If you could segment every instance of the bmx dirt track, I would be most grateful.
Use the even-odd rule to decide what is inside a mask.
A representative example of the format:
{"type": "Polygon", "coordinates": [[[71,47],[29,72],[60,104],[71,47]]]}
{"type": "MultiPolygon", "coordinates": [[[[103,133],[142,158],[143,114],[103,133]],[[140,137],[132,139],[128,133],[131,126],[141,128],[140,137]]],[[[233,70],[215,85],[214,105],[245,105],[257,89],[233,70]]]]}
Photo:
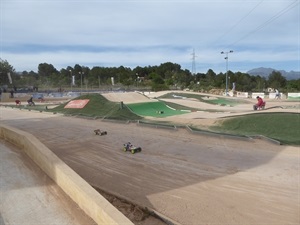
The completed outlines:
{"type": "Polygon", "coordinates": [[[263,140],[244,140],[213,136],[193,134],[184,128],[176,130],[151,128],[131,123],[125,124],[75,118],[21,110],[14,110],[1,107],[1,123],[9,125],[33,134],[88,182],[92,185],[106,192],[119,196],[137,204],[154,210],[176,222],[187,225],[214,224],[300,224],[299,164],[300,156],[299,147],[277,145],[263,140]],[[142,153],[132,154],[122,151],[123,144],[129,141],[142,148],[142,153]],[[107,131],[107,135],[102,136],[94,135],[93,130],[98,128],[107,131]]]}

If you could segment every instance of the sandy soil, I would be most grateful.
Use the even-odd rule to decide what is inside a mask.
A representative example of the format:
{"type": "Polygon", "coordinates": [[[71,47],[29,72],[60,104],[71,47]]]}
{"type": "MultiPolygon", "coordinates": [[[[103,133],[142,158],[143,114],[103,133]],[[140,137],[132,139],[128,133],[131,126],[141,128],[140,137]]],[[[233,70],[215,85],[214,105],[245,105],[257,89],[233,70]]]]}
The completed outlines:
{"type": "Polygon", "coordinates": [[[106,98],[111,101],[117,102],[121,102],[122,100],[125,104],[136,103],[145,102],[158,101],[154,99],[147,97],[147,96],[137,92],[110,92],[106,93],[101,94],[106,98]]]}
{"type": "MultiPolygon", "coordinates": [[[[245,140],[205,135],[193,134],[185,129],[172,130],[164,129],[157,129],[134,124],[123,124],[50,115],[44,113],[30,112],[1,108],[1,123],[7,124],[29,132],[35,135],[86,180],[93,186],[113,195],[156,211],[175,223],[188,225],[211,224],[300,224],[299,190],[300,152],[299,147],[276,145],[263,140],[245,140]],[[123,143],[128,141],[143,148],[142,153],[132,154],[122,151],[123,143]],[[108,135],[102,136],[93,135],[93,130],[98,128],[107,131],[108,135]]],[[[214,123],[215,118],[227,115],[235,115],[239,114],[231,111],[223,114],[196,112],[173,118],[167,118],[175,122],[206,124],[214,123]]],[[[298,109],[289,109],[273,108],[264,112],[280,110],[300,112],[298,109]]],[[[147,225],[159,223],[145,221],[144,224],[140,221],[135,224],[147,225]]],[[[242,111],[238,113],[254,113],[250,110],[242,111]]],[[[280,106],[292,104],[280,102],[280,106]]],[[[125,97],[121,99],[126,103],[125,97]]],[[[278,101],[273,103],[278,106],[278,101]]],[[[248,103],[251,108],[253,103],[248,103]]]]}

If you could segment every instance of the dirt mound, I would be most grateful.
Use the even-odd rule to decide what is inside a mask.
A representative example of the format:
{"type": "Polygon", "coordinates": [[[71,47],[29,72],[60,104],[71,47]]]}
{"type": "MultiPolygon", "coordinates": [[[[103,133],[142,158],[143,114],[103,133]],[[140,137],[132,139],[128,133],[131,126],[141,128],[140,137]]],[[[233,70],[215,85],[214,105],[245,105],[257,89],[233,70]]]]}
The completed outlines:
{"type": "Polygon", "coordinates": [[[115,102],[124,102],[125,104],[136,103],[146,102],[157,101],[152,99],[151,99],[141,93],[137,92],[109,92],[111,93],[107,93],[101,94],[110,101],[115,102]]]}

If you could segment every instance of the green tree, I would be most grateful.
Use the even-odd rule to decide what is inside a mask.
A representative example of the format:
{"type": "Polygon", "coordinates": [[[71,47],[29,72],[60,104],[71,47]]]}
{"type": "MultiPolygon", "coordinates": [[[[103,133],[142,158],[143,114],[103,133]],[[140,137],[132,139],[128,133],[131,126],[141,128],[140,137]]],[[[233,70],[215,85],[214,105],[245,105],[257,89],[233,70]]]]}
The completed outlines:
{"type": "Polygon", "coordinates": [[[207,83],[208,83],[213,86],[214,86],[216,77],[216,73],[211,69],[209,69],[206,74],[207,83]]]}
{"type": "Polygon", "coordinates": [[[153,91],[157,91],[166,90],[168,89],[166,84],[165,83],[164,79],[158,74],[154,72],[153,71],[150,75],[149,73],[149,78],[150,78],[152,82],[151,83],[151,87],[153,91]]]}
{"type": "Polygon", "coordinates": [[[38,75],[37,73],[33,71],[27,72],[28,71],[23,71],[21,75],[19,75],[20,79],[16,85],[18,87],[23,87],[25,88],[30,87],[37,86],[38,82],[38,75]]]}
{"type": "Polygon", "coordinates": [[[300,90],[300,79],[296,80],[293,80],[287,81],[286,90],[288,92],[299,92],[300,90]]]}
{"type": "Polygon", "coordinates": [[[38,84],[34,86],[40,86],[45,89],[48,89],[52,87],[52,86],[56,86],[57,81],[58,83],[57,74],[59,73],[56,69],[52,64],[44,63],[40,63],[38,66],[38,84]]]}
{"type": "Polygon", "coordinates": [[[160,75],[163,79],[172,77],[173,74],[181,70],[181,66],[179,64],[168,62],[164,63],[160,64],[156,69],[155,72],[160,75]]]}
{"type": "Polygon", "coordinates": [[[269,87],[280,89],[282,89],[286,86],[287,82],[286,78],[284,76],[283,77],[281,73],[277,71],[273,71],[269,76],[268,79],[268,83],[269,87]]]}
{"type": "Polygon", "coordinates": [[[7,86],[5,87],[11,86],[10,81],[8,77],[8,74],[10,74],[12,81],[14,80],[13,78],[15,74],[15,69],[11,66],[7,60],[2,60],[0,57],[0,89],[2,85],[3,86],[7,86]]]}
{"type": "Polygon", "coordinates": [[[38,74],[43,77],[48,77],[54,73],[58,73],[58,72],[52,64],[42,63],[41,62],[38,66],[38,74]]]}
{"type": "Polygon", "coordinates": [[[245,91],[245,92],[247,91],[251,91],[252,88],[251,83],[251,78],[249,74],[241,73],[240,73],[237,80],[238,81],[236,85],[236,90],[245,91]]]}
{"type": "MultiPolygon", "coordinates": [[[[226,86],[226,74],[222,73],[221,73],[217,75],[215,79],[215,88],[221,88],[225,90],[226,86]]],[[[207,87],[211,86],[210,85],[207,81],[206,86],[207,87]]]]}

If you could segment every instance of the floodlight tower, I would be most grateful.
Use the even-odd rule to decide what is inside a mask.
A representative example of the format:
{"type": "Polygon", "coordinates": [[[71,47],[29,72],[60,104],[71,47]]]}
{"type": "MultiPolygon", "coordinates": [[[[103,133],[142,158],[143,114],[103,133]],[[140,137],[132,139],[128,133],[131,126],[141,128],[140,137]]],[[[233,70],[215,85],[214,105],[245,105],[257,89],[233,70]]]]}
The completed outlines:
{"type": "Polygon", "coordinates": [[[223,52],[222,50],[221,54],[226,54],[226,57],[224,58],[226,61],[226,93],[225,93],[227,97],[228,93],[228,55],[229,53],[233,53],[233,50],[229,50],[231,51],[223,52]]]}

